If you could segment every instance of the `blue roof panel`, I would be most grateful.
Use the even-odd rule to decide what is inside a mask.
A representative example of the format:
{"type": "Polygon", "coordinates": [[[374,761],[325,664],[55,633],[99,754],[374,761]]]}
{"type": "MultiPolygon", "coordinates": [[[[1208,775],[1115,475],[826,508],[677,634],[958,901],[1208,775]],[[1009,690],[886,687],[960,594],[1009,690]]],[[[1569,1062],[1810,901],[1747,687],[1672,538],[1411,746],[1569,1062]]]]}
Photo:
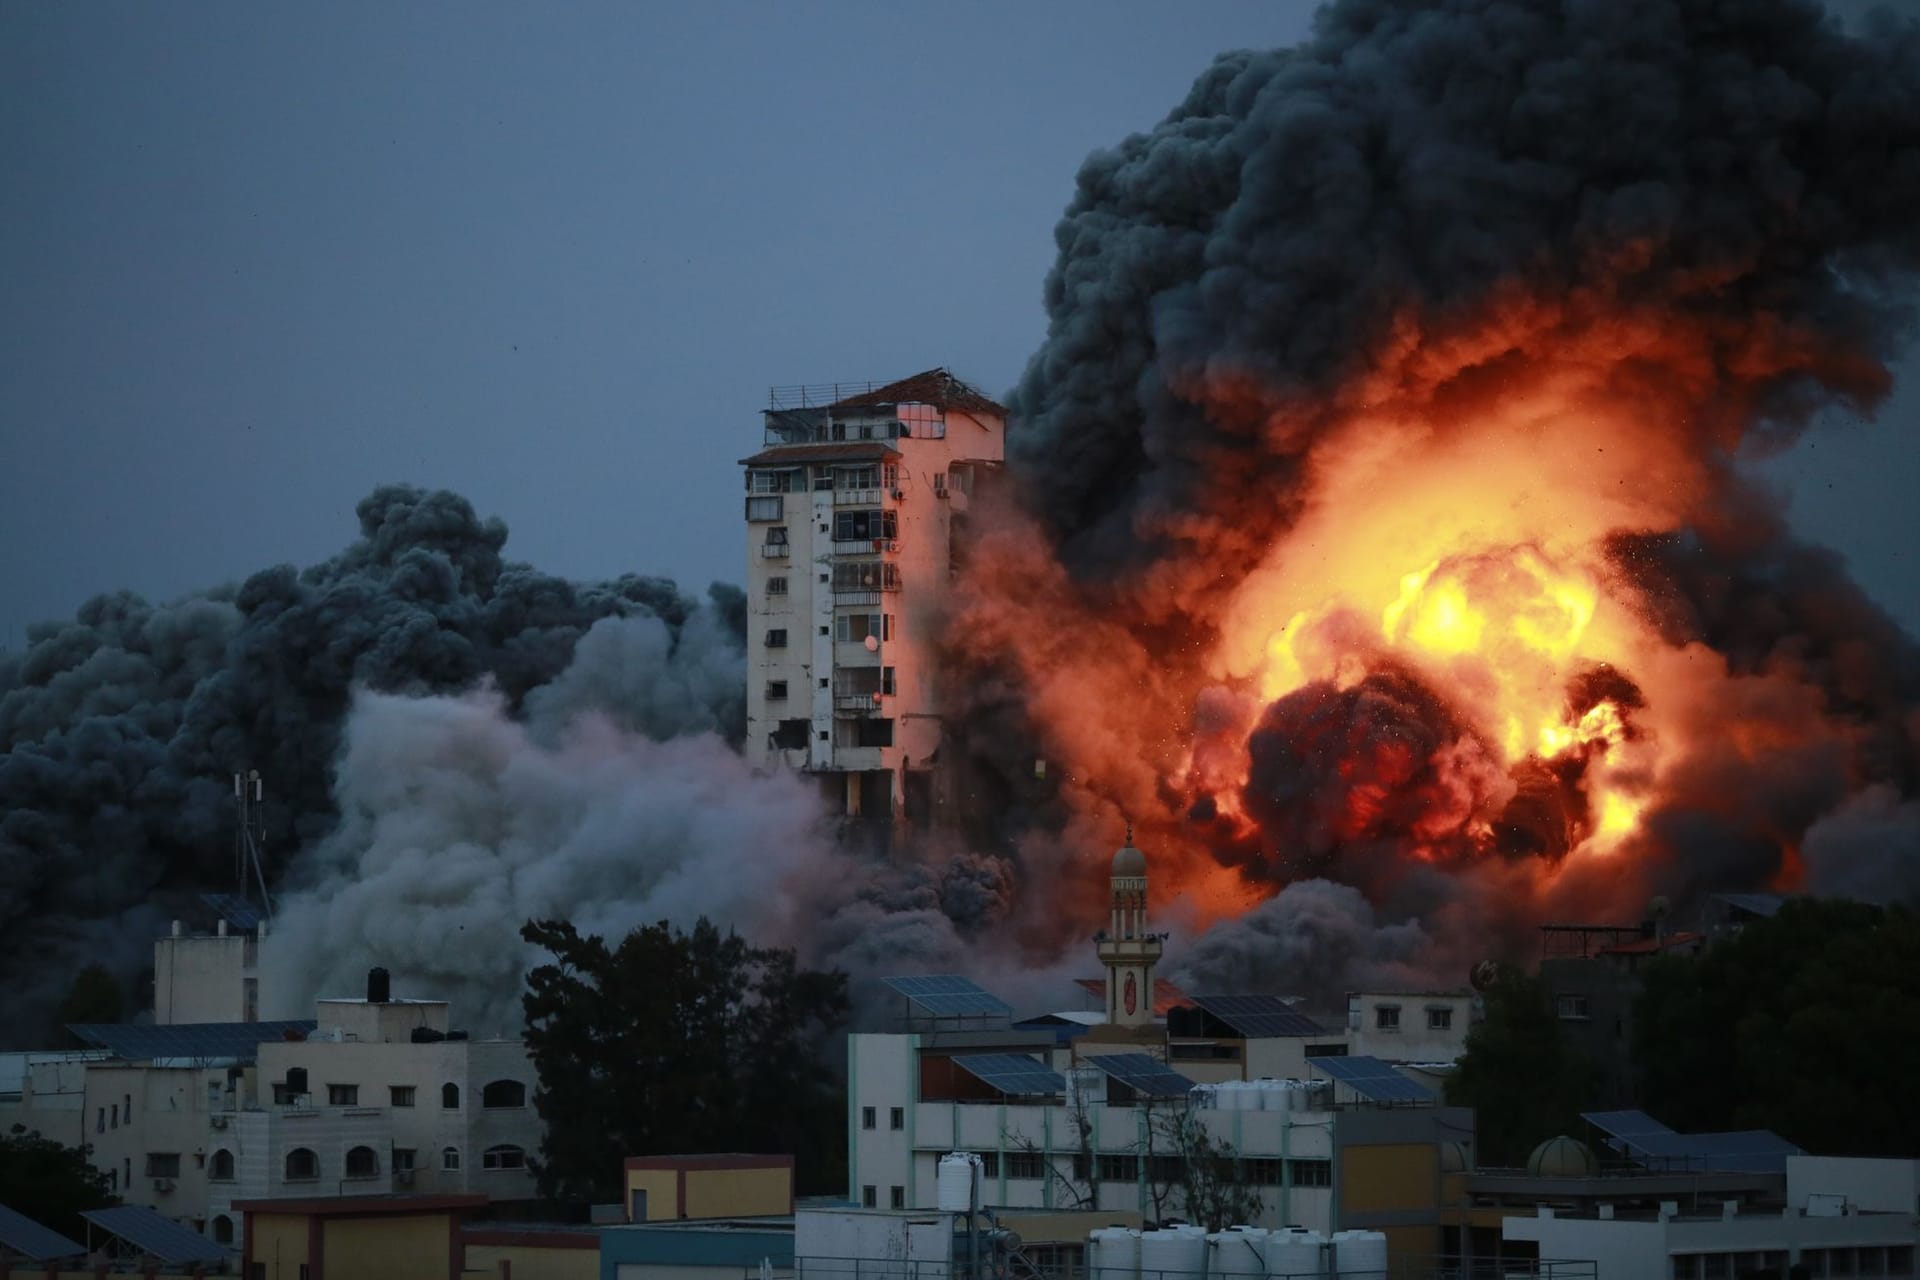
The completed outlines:
{"type": "Polygon", "coordinates": [[[956,975],[890,976],[881,981],[926,1013],[937,1016],[976,1016],[1011,1017],[1012,1008],[970,980],[956,975]]]}
{"type": "Polygon", "coordinates": [[[1093,1066],[1141,1094],[1152,1097],[1186,1097],[1197,1083],[1170,1069],[1167,1065],[1145,1053],[1122,1054],[1091,1054],[1082,1059],[1084,1064],[1093,1066]]]}
{"type": "Polygon", "coordinates": [[[1018,1096],[1059,1095],[1065,1093],[1065,1081],[1062,1075],[1035,1059],[1021,1054],[1002,1053],[956,1056],[952,1060],[955,1065],[1002,1093],[1018,1096]]]}
{"type": "Polygon", "coordinates": [[[1319,1056],[1306,1059],[1307,1066],[1347,1086],[1372,1102],[1433,1102],[1438,1100],[1438,1094],[1403,1075],[1386,1062],[1370,1056],[1319,1056]]]}
{"type": "Polygon", "coordinates": [[[165,1025],[109,1024],[68,1024],[68,1029],[86,1043],[106,1049],[119,1058],[130,1061],[149,1061],[162,1058],[255,1060],[259,1044],[287,1039],[290,1033],[302,1039],[317,1027],[315,1019],[240,1023],[200,1023],[165,1025]]]}
{"type": "Polygon", "coordinates": [[[1326,1030],[1318,1022],[1298,1012],[1283,998],[1270,995],[1201,995],[1190,997],[1191,1003],[1230,1027],[1243,1038],[1299,1037],[1324,1035],[1326,1030]]]}
{"type": "Polygon", "coordinates": [[[104,1209],[82,1211],[82,1216],[95,1225],[166,1264],[177,1265],[198,1262],[224,1262],[231,1256],[232,1250],[209,1240],[198,1233],[144,1206],[123,1205],[104,1209]]]}
{"type": "Polygon", "coordinates": [[[86,1247],[4,1205],[0,1205],[0,1248],[30,1260],[37,1261],[81,1255],[87,1252],[86,1247]]]}

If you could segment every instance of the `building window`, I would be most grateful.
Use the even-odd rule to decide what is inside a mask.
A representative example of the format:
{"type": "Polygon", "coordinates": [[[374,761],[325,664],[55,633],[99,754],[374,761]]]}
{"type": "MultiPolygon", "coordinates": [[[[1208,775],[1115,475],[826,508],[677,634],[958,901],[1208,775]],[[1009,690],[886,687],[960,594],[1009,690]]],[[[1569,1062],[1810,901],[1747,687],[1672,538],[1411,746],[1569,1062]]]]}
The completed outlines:
{"type": "Polygon", "coordinates": [[[769,680],[766,684],[766,699],[770,701],[785,700],[788,696],[788,682],[784,680],[769,680]]]}
{"type": "Polygon", "coordinates": [[[796,470],[769,470],[748,472],[747,485],[749,492],[757,494],[771,494],[797,491],[800,473],[796,470]]]}
{"type": "Polygon", "coordinates": [[[106,1130],[106,1111],[104,1107],[97,1108],[96,1125],[96,1133],[104,1133],[106,1130]]]}
{"type": "Polygon", "coordinates": [[[227,1215],[215,1215],[211,1222],[211,1235],[214,1242],[222,1244],[232,1244],[234,1236],[234,1230],[232,1221],[227,1215]]]}
{"type": "Polygon", "coordinates": [[[1015,1179],[1036,1179],[1046,1176],[1045,1159],[1040,1152],[1021,1151],[1007,1153],[1006,1158],[1007,1177],[1015,1179]]]}
{"type": "Polygon", "coordinates": [[[346,1178],[353,1179],[375,1178],[380,1175],[380,1169],[376,1152],[370,1146],[361,1145],[350,1148],[346,1153],[344,1165],[346,1178]]]}
{"type": "Polygon", "coordinates": [[[772,576],[767,579],[765,588],[767,596],[783,596],[788,594],[788,579],[784,576],[772,576]]]}
{"type": "Polygon", "coordinates": [[[1556,1010],[1559,1020],[1584,1021],[1589,1019],[1589,1003],[1587,995],[1558,995],[1556,999],[1556,1010]]]}
{"type": "Polygon", "coordinates": [[[507,1143],[487,1148],[483,1153],[483,1170],[518,1170],[525,1168],[525,1154],[522,1148],[507,1143]]]}
{"type": "Polygon", "coordinates": [[[905,1127],[905,1113],[903,1107],[891,1107],[890,1112],[890,1129],[894,1131],[902,1131],[905,1127]]]}
{"type": "Polygon", "coordinates": [[[867,1184],[862,1187],[862,1206],[868,1208],[877,1208],[877,1189],[875,1185],[867,1184]]]}
{"type": "Polygon", "coordinates": [[[836,487],[843,490],[850,489],[869,489],[878,487],[879,479],[879,471],[874,465],[838,467],[835,470],[836,487]]]}
{"type": "Polygon", "coordinates": [[[395,1147],[391,1152],[391,1167],[395,1173],[411,1173],[416,1167],[417,1154],[415,1149],[395,1147]]]}
{"type": "Polygon", "coordinates": [[[786,648],[788,643],[788,634],[785,628],[779,629],[769,629],[765,635],[765,644],[767,648],[786,648]]]}
{"type": "Polygon", "coordinates": [[[1375,1014],[1376,1029],[1382,1031],[1398,1031],[1400,1027],[1400,1007],[1395,1005],[1381,1005],[1376,1007],[1375,1014]]]}
{"type": "Polygon", "coordinates": [[[831,583],[835,592],[900,591],[902,581],[898,565],[890,561],[867,561],[838,561],[832,566],[831,583]]]}
{"type": "Polygon", "coordinates": [[[319,1173],[319,1165],[316,1153],[308,1148],[294,1148],[287,1153],[284,1163],[284,1172],[286,1181],[308,1181],[317,1180],[319,1173]]]}
{"type": "Polygon", "coordinates": [[[443,1085],[442,1092],[442,1109],[458,1109],[460,1105],[460,1090],[457,1084],[449,1082],[443,1085]]]}
{"type": "Polygon", "coordinates": [[[390,1105],[395,1108],[413,1108],[416,1104],[416,1089],[412,1086],[390,1086],[390,1105]]]}
{"type": "Polygon", "coordinates": [[[790,718],[780,720],[776,728],[770,735],[770,746],[774,749],[803,749],[807,747],[810,725],[810,721],[804,718],[790,718]]]}
{"type": "Polygon", "coordinates": [[[861,1114],[863,1130],[874,1130],[877,1126],[877,1108],[872,1106],[864,1106],[861,1114]]]}
{"type": "Polygon", "coordinates": [[[1330,1160],[1301,1159],[1288,1161],[1288,1182],[1295,1187],[1330,1187],[1332,1183],[1331,1173],[1332,1165],[1330,1160]]]}
{"type": "Polygon", "coordinates": [[[328,1100],[330,1106],[358,1106],[358,1085],[328,1084],[328,1100]]]}
{"type": "Polygon", "coordinates": [[[1137,1156],[1127,1155],[1099,1155],[1098,1162],[1101,1181],[1123,1182],[1136,1181],[1139,1175],[1139,1164],[1137,1156]]]}
{"type": "Polygon", "coordinates": [[[131,1125],[132,1119],[132,1114],[131,1095],[126,1093],[123,1097],[122,1115],[127,1123],[131,1125]]]}
{"type": "Polygon", "coordinates": [[[441,1169],[448,1171],[458,1171],[461,1167],[461,1158],[459,1148],[452,1146],[444,1147],[441,1154],[441,1169]]]}
{"type": "Polygon", "coordinates": [[[1275,1158],[1252,1158],[1243,1161],[1244,1176],[1250,1184],[1265,1186],[1281,1186],[1283,1181],[1285,1161],[1275,1158]]]}
{"type": "Polygon", "coordinates": [[[890,1209],[900,1210],[905,1208],[905,1188],[900,1185],[892,1185],[890,1189],[890,1209]]]}
{"type": "Polygon", "coordinates": [[[223,1148],[215,1151],[210,1159],[208,1176],[210,1181],[226,1182],[235,1180],[235,1159],[232,1151],[223,1148]]]}
{"type": "Polygon", "coordinates": [[[1451,1029],[1453,1009],[1444,1007],[1427,1008],[1427,1025],[1429,1030],[1446,1031],[1451,1029]]]}
{"type": "Polygon", "coordinates": [[[982,1164],[982,1175],[986,1178],[997,1178],[999,1174],[999,1157],[997,1152],[988,1151],[979,1153],[982,1164]]]}
{"type": "Polygon", "coordinates": [[[880,692],[884,695],[891,696],[896,694],[896,669],[891,666],[883,666],[881,670],[880,692]]]}
{"type": "Polygon", "coordinates": [[[1310,1043],[1304,1046],[1304,1056],[1308,1058],[1321,1057],[1348,1056],[1349,1048],[1345,1043],[1324,1043],[1318,1044],[1310,1043]]]}
{"type": "Polygon", "coordinates": [[[836,619],[836,639],[842,642],[862,643],[870,638],[883,639],[883,614],[863,613],[840,614],[836,619]]]}
{"type": "Polygon", "coordinates": [[[487,1109],[500,1109],[523,1108],[526,1104],[526,1087],[521,1081],[509,1079],[500,1079],[488,1083],[482,1090],[482,1106],[487,1109]]]}
{"type": "Polygon", "coordinates": [[[109,1129],[117,1129],[119,1126],[119,1105],[116,1103],[110,1105],[109,1112],[109,1129]]]}
{"type": "Polygon", "coordinates": [[[836,542],[884,540],[897,538],[897,513],[891,510],[865,509],[836,512],[832,537],[836,542]]]}
{"type": "Polygon", "coordinates": [[[855,745],[862,747],[891,747],[894,743],[894,721],[890,718],[865,718],[856,721],[855,745]]]}
{"type": "Polygon", "coordinates": [[[151,1152],[146,1155],[145,1168],[146,1176],[154,1178],[178,1178],[180,1174],[181,1158],[178,1153],[165,1153],[151,1152]]]}
{"type": "Polygon", "coordinates": [[[777,495],[756,496],[747,497],[745,503],[745,517],[749,522],[764,523],[777,522],[783,519],[784,511],[784,497],[777,495]]]}

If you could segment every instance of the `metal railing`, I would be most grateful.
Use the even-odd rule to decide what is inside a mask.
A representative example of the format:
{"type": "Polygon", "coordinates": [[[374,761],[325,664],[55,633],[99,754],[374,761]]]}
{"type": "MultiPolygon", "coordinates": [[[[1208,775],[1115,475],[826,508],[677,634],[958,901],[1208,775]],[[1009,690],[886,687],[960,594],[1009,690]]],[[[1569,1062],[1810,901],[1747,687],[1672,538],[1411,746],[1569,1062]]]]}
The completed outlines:
{"type": "MultiPolygon", "coordinates": [[[[1598,1280],[1596,1261],[1470,1258],[1403,1255],[1390,1259],[1387,1268],[1359,1270],[1324,1261],[1316,1271],[1269,1273],[1264,1280],[1407,1280],[1598,1280]]],[[[951,1262],[877,1258],[796,1258],[790,1266],[743,1269],[743,1280],[935,1280],[975,1280],[974,1263],[963,1254],[964,1240],[955,1238],[956,1256],[951,1262]]],[[[1089,1269],[1080,1258],[1034,1267],[1043,1280],[1209,1280],[1203,1271],[1120,1268],[1089,1269]]],[[[1003,1280],[1011,1274],[1006,1253],[997,1253],[983,1244],[978,1273],[982,1280],[1003,1280]]]]}

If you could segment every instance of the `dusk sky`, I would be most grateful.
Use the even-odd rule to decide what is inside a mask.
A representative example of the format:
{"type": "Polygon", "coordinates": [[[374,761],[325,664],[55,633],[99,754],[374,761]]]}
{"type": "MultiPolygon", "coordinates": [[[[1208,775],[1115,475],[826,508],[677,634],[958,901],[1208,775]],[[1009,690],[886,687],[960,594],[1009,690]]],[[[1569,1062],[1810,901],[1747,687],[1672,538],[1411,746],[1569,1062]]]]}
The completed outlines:
{"type": "MultiPolygon", "coordinates": [[[[354,503],[389,480],[452,488],[512,527],[509,555],[574,578],[663,572],[692,588],[743,577],[739,458],[755,450],[769,384],[895,378],[938,364],[1003,395],[1042,336],[1041,284],[1053,256],[1052,232],[1085,155],[1155,123],[1220,50],[1291,43],[1306,31],[1310,3],[962,5],[47,4],[0,0],[0,645],[19,646],[30,621],[68,616],[88,595],[124,587],[160,599],[334,553],[354,536],[354,503]]],[[[1807,536],[1845,552],[1861,581],[1912,630],[1920,630],[1920,592],[1911,555],[1920,472],[1920,362],[1907,358],[1900,389],[1877,424],[1837,423],[1768,465],[1807,536]]]]}

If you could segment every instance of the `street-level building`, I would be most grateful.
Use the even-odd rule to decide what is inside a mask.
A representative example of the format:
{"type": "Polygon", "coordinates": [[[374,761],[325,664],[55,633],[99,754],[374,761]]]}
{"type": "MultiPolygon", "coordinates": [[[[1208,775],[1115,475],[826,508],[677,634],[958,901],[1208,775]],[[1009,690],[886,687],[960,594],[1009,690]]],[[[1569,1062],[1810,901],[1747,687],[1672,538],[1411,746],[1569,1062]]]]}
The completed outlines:
{"type": "Polygon", "coordinates": [[[893,383],[775,388],[765,414],[764,450],[745,459],[749,668],[747,756],[756,766],[785,766],[817,777],[833,813],[884,821],[939,822],[950,801],[940,768],[941,692],[935,654],[969,506],[982,470],[998,467],[1004,456],[1005,409],[941,368],[893,383]]]}

